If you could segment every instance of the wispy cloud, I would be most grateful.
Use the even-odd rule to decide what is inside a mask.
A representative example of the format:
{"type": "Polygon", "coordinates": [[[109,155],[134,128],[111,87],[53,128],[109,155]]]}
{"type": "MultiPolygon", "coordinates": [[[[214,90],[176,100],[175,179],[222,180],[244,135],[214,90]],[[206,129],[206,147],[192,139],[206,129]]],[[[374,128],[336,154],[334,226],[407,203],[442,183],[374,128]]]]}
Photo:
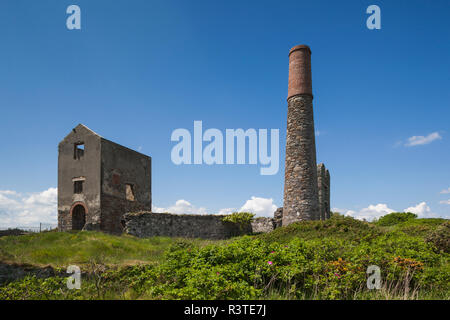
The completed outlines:
{"type": "Polygon", "coordinates": [[[439,202],[441,204],[445,204],[450,205],[450,199],[446,200],[443,200],[439,202]]]}
{"type": "Polygon", "coordinates": [[[450,194],[450,187],[447,189],[445,189],[440,192],[440,194],[450,194]]]}
{"type": "Polygon", "coordinates": [[[9,190],[0,190],[0,195],[17,195],[19,194],[15,191],[9,190]]]}
{"type": "Polygon", "coordinates": [[[437,132],[432,132],[434,133],[431,133],[426,136],[413,136],[409,138],[408,139],[406,144],[405,142],[405,146],[409,147],[414,146],[416,146],[428,144],[436,140],[442,139],[441,135],[437,132]]]}

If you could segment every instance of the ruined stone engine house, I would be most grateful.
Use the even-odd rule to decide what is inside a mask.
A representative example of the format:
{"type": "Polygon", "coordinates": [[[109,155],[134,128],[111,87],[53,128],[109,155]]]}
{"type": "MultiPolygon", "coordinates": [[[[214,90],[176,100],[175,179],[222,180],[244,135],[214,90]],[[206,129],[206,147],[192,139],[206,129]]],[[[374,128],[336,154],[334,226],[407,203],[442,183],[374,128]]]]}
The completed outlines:
{"type": "Polygon", "coordinates": [[[121,234],[124,227],[122,216],[127,212],[133,212],[143,210],[151,211],[151,158],[145,155],[103,138],[82,124],[78,124],[59,144],[58,149],[58,227],[59,231],[76,230],[97,230],[115,234],[121,234]]]}
{"type": "Polygon", "coordinates": [[[155,213],[151,211],[152,198],[151,189],[151,158],[103,138],[82,124],[73,129],[59,144],[58,165],[58,227],[59,231],[76,230],[98,230],[115,234],[124,232],[140,237],[163,236],[221,239],[253,232],[268,232],[278,227],[305,220],[324,220],[330,218],[330,174],[323,163],[316,165],[316,155],[311,72],[311,49],[304,44],[292,48],[289,53],[288,106],[283,207],[276,210],[273,218],[258,218],[244,228],[240,228],[223,221],[224,216],[214,215],[176,215],[168,213],[155,213]]]}

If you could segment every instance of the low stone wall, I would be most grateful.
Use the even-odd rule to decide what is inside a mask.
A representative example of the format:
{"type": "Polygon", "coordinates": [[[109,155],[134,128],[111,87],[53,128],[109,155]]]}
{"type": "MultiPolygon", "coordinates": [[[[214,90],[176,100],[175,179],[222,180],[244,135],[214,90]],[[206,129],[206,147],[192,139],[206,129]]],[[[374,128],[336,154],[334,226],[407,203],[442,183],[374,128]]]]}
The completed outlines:
{"type": "Polygon", "coordinates": [[[255,233],[265,233],[273,231],[275,227],[275,219],[271,218],[261,217],[259,217],[254,219],[251,223],[252,232],[255,233]]]}
{"type": "Polygon", "coordinates": [[[17,229],[8,229],[6,230],[0,230],[0,237],[5,236],[18,236],[27,234],[30,233],[23,230],[17,229]]]}
{"type": "Polygon", "coordinates": [[[23,278],[27,276],[35,276],[38,278],[46,278],[54,276],[63,276],[67,277],[68,275],[58,273],[50,266],[42,267],[38,267],[30,265],[9,264],[5,262],[0,262],[0,285],[4,285],[6,283],[18,280],[23,278]]]}
{"type": "Polygon", "coordinates": [[[234,236],[238,236],[251,233],[252,229],[250,224],[241,229],[239,225],[229,222],[221,221],[226,215],[196,215],[180,214],[158,213],[144,211],[136,213],[128,213],[124,215],[123,220],[125,227],[123,232],[142,238],[157,236],[180,237],[191,238],[214,239],[226,239],[234,236]]]}

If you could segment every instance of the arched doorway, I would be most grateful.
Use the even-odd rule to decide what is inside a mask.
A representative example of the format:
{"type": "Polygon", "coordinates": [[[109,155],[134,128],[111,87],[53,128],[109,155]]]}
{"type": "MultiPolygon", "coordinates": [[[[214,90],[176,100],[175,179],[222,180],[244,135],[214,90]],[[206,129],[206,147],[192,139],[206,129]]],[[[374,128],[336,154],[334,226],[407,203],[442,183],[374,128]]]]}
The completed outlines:
{"type": "Polygon", "coordinates": [[[80,203],[78,204],[74,204],[74,205],[71,211],[72,213],[72,230],[82,230],[86,222],[86,209],[84,205],[80,203]]]}

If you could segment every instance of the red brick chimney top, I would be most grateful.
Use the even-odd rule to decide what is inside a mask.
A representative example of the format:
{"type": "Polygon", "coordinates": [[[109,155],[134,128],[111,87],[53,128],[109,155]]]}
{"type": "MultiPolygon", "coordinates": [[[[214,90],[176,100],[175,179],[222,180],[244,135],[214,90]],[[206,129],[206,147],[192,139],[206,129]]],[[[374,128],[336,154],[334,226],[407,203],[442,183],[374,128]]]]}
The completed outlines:
{"type": "Polygon", "coordinates": [[[298,50],[302,50],[303,49],[309,51],[310,55],[311,54],[311,50],[310,50],[309,46],[305,45],[298,45],[293,47],[292,47],[289,53],[289,55],[293,52],[298,50]]]}
{"type": "Polygon", "coordinates": [[[293,96],[303,94],[307,94],[312,96],[311,64],[311,52],[310,48],[306,45],[297,45],[292,48],[289,53],[289,71],[288,94],[288,99],[293,96]]]}

